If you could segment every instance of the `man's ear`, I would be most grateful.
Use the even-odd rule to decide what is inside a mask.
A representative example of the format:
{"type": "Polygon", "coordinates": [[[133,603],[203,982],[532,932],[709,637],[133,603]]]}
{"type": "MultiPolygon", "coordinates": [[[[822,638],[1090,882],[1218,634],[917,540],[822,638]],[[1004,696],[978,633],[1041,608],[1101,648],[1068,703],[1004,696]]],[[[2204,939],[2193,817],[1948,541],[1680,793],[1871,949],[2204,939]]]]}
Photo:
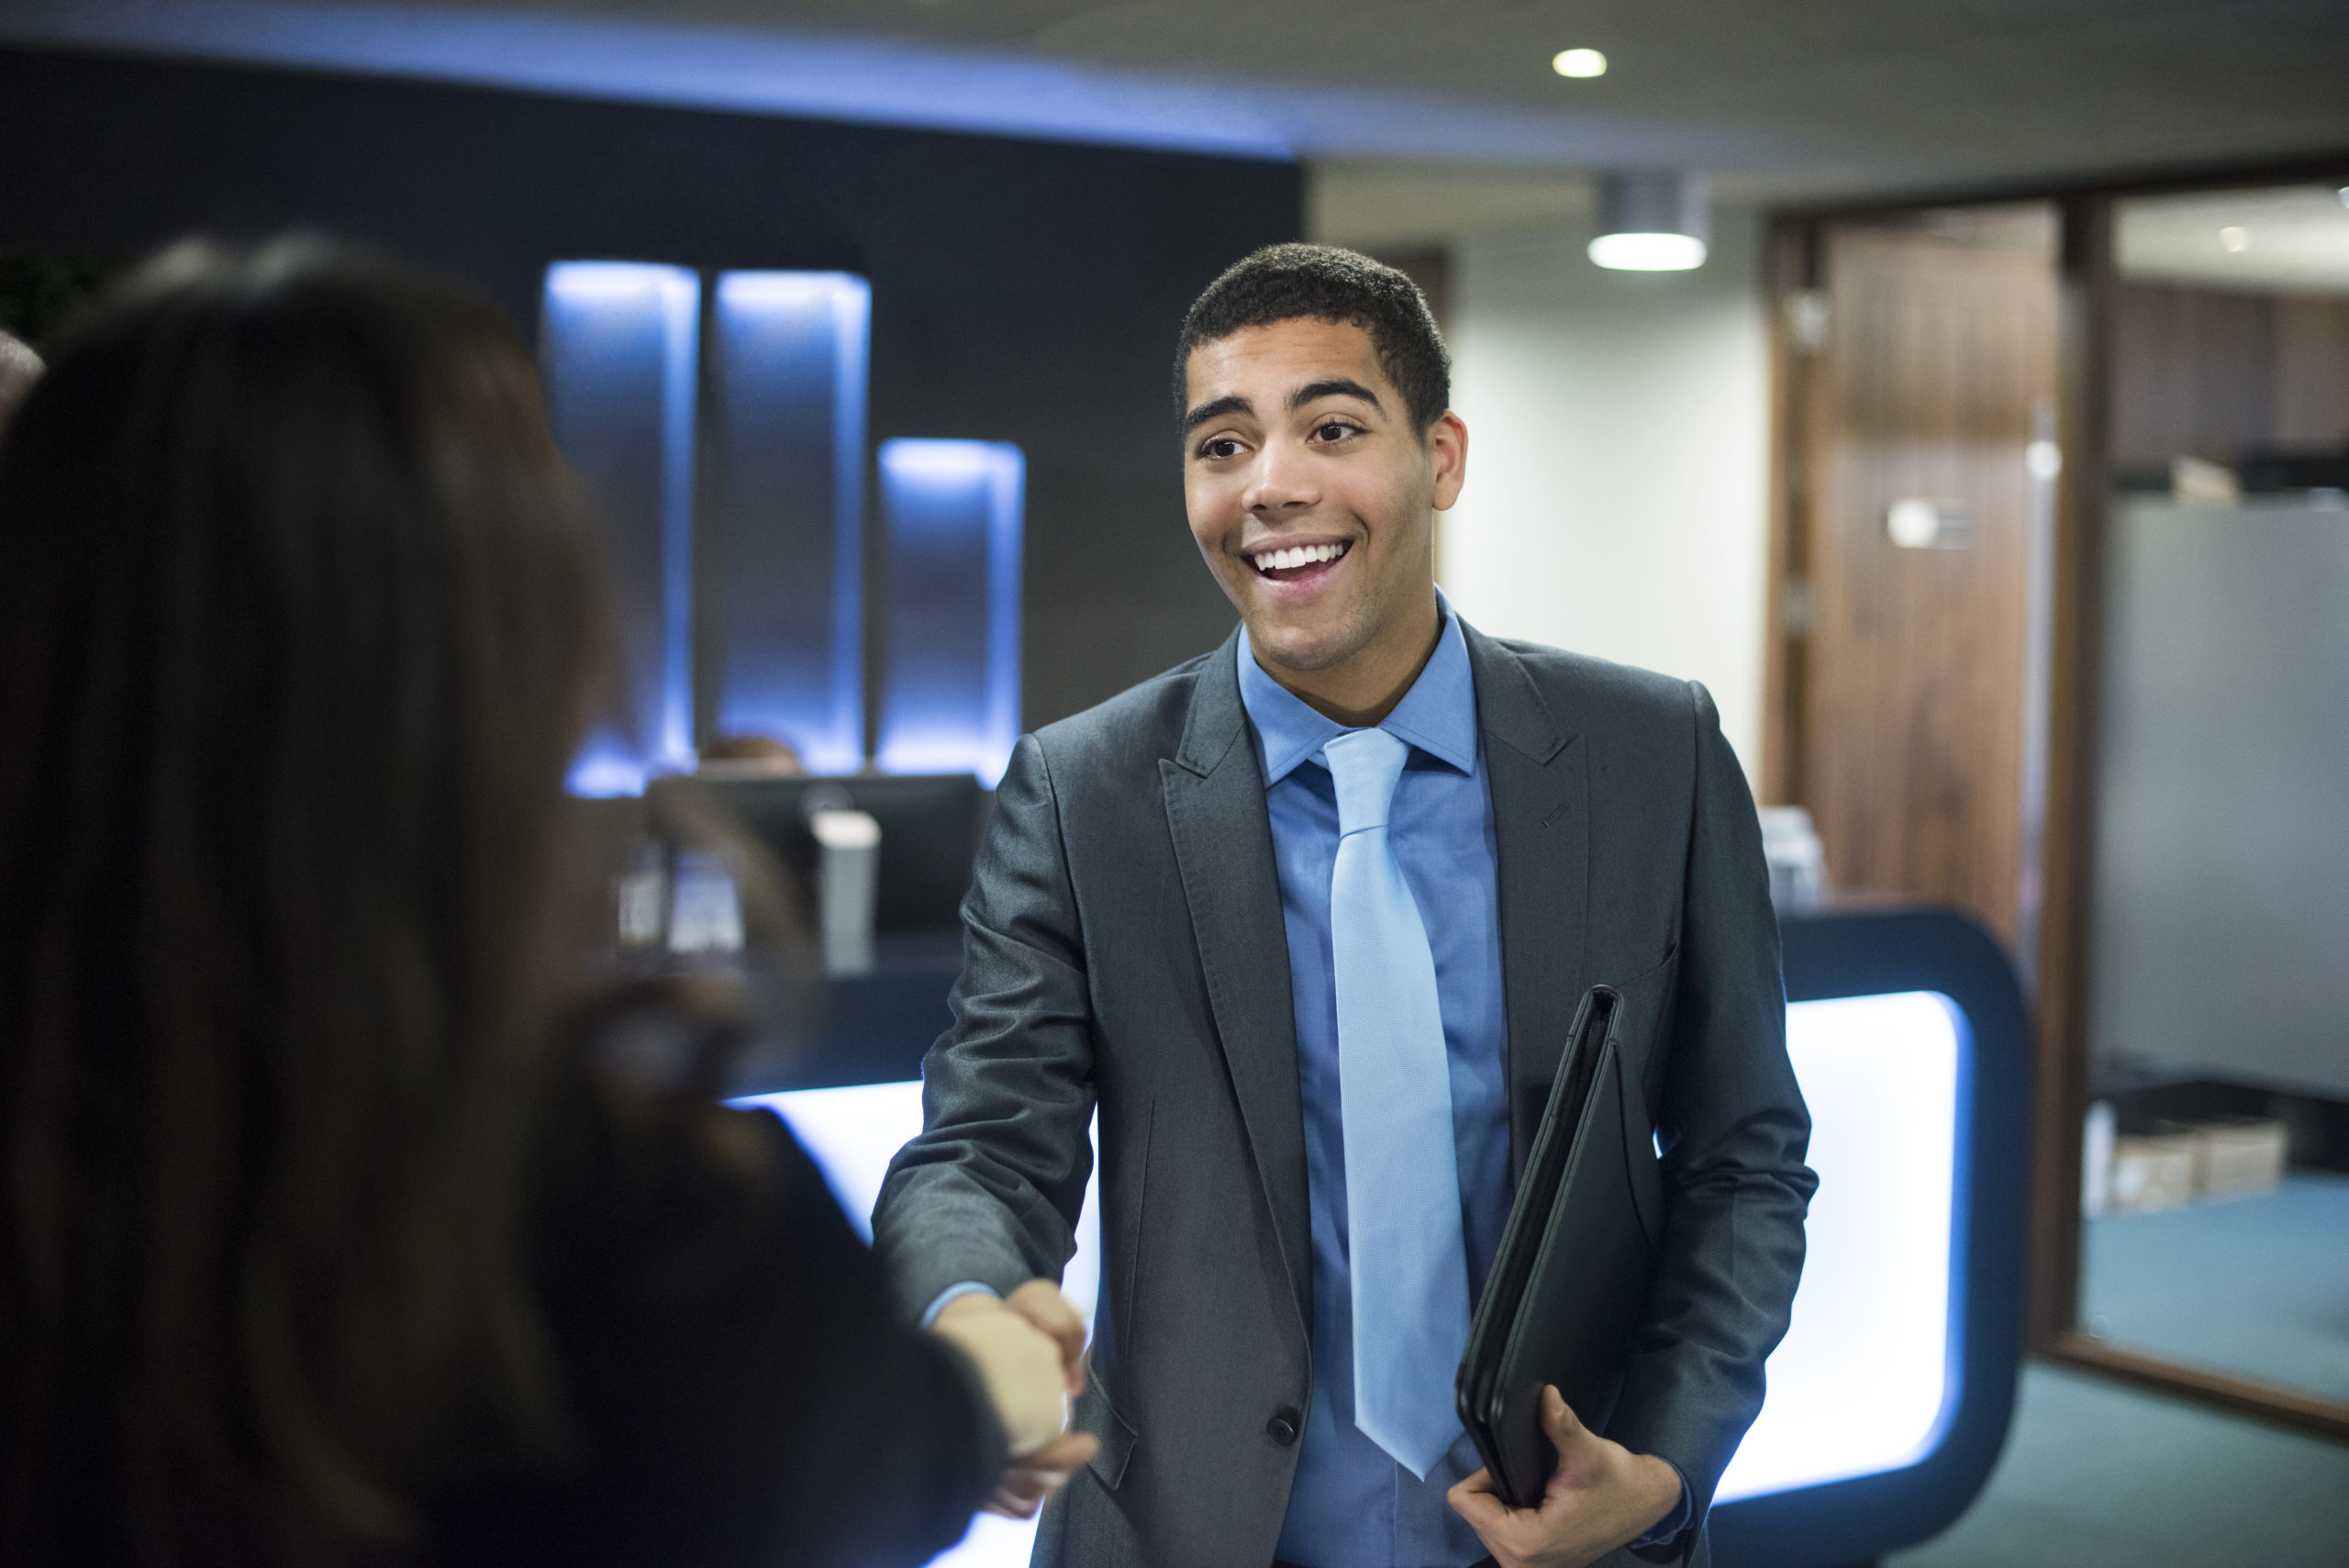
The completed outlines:
{"type": "Polygon", "coordinates": [[[1434,471],[1435,485],[1434,510],[1446,512],[1455,505],[1464,482],[1469,434],[1464,421],[1453,412],[1447,410],[1431,425],[1425,437],[1434,471]]]}

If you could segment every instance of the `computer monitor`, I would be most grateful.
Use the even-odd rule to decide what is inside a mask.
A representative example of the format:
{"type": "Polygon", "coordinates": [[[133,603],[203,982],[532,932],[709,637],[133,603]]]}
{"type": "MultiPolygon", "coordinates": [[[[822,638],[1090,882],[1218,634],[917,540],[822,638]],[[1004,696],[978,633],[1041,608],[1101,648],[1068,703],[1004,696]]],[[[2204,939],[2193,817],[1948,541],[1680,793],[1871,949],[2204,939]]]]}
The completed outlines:
{"type": "Polygon", "coordinates": [[[803,892],[813,887],[818,851],[808,823],[810,793],[822,792],[821,800],[871,814],[881,828],[874,929],[883,934],[956,927],[971,879],[978,840],[992,797],[970,773],[917,775],[701,777],[696,781],[777,857],[803,892]]]}

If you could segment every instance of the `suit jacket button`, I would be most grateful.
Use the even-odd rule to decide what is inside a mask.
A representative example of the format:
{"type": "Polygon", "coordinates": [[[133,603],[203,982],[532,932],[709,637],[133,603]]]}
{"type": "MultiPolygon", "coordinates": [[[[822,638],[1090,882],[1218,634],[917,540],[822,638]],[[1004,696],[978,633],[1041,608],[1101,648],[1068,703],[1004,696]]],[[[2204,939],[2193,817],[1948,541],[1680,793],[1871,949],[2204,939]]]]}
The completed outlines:
{"type": "Polygon", "coordinates": [[[1269,1418],[1265,1425],[1265,1433],[1279,1446],[1287,1446],[1295,1442],[1299,1433],[1300,1413],[1293,1407],[1284,1406],[1269,1418]]]}

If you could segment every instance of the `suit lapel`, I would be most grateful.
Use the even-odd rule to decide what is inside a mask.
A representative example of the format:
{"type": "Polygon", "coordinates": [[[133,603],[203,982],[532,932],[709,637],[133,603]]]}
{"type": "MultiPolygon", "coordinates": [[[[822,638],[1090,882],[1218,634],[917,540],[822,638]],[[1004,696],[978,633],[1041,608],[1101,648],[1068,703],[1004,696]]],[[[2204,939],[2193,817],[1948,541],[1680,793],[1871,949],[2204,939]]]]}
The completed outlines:
{"type": "Polygon", "coordinates": [[[1537,1126],[1584,984],[1581,976],[1586,943],[1589,817],[1586,744],[1564,731],[1516,655],[1463,623],[1474,675],[1494,814],[1505,1007],[1508,1037],[1512,1170],[1519,1167],[1537,1126]]]}
{"type": "Polygon", "coordinates": [[[1287,947],[1265,795],[1238,686],[1236,631],[1200,674],[1176,757],[1160,762],[1166,813],[1219,1038],[1267,1198],[1302,1325],[1310,1333],[1309,1205],[1287,947]]]}

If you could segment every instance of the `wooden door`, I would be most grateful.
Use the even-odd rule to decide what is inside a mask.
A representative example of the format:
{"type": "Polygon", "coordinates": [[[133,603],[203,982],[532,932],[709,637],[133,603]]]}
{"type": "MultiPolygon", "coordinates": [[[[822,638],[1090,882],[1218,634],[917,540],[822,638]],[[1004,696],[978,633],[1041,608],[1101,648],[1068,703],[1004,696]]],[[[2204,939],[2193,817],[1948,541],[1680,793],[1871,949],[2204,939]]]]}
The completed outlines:
{"type": "Polygon", "coordinates": [[[1955,226],[1943,214],[1935,225],[1829,225],[1816,238],[1817,287],[1801,296],[1786,392],[1798,436],[1786,461],[1798,467],[1785,512],[1792,615],[1781,613],[1781,636],[1800,643],[1780,692],[1799,720],[1773,727],[1788,757],[1773,773],[1784,795],[1813,812],[1837,893],[1953,903],[1980,918],[2028,963],[2036,900],[2034,724],[2042,728],[2033,590],[2048,539],[2054,462],[2057,277],[2052,240],[2032,243],[2029,223],[1955,226]],[[1945,525],[1932,545],[1896,544],[1887,519],[1900,502],[1929,504],[1945,525]]]}

